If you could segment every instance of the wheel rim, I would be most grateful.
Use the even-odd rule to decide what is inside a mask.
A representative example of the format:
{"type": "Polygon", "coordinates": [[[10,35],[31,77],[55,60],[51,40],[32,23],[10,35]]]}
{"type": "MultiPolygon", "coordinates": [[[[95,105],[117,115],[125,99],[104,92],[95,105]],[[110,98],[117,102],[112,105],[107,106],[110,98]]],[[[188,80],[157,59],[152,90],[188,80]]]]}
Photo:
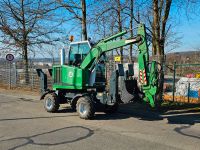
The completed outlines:
{"type": "Polygon", "coordinates": [[[86,108],[86,104],[82,103],[80,103],[79,108],[79,112],[84,115],[87,111],[86,108]]]}
{"type": "Polygon", "coordinates": [[[52,106],[52,100],[49,98],[47,98],[46,102],[46,106],[49,110],[52,106]]]}

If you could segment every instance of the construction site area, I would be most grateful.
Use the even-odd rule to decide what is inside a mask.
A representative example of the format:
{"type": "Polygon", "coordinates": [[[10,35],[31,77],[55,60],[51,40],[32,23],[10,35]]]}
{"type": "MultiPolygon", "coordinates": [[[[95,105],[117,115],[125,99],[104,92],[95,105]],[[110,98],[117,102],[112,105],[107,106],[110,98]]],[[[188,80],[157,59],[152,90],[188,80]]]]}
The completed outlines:
{"type": "MultiPolygon", "coordinates": [[[[115,150],[128,149],[192,149],[199,149],[200,127],[200,99],[199,95],[200,83],[199,74],[200,68],[199,64],[174,62],[173,64],[164,66],[165,78],[163,89],[163,101],[158,111],[147,104],[138,99],[132,102],[119,104],[118,109],[107,112],[100,110],[96,111],[94,116],[89,120],[84,120],[80,119],[70,103],[64,103],[60,104],[59,109],[52,113],[47,113],[42,106],[45,102],[39,100],[42,88],[46,87],[46,89],[51,88],[54,83],[51,78],[49,70],[53,65],[49,62],[31,62],[29,78],[30,81],[27,85],[23,65],[16,61],[11,63],[7,61],[1,62],[0,106],[1,108],[0,121],[0,149],[45,149],[49,148],[61,150],[62,149],[111,149],[115,150]],[[41,68],[43,72],[47,75],[47,85],[44,84],[43,79],[37,75],[37,68],[41,68]]],[[[138,79],[139,73],[139,65],[136,61],[132,66],[134,71],[134,78],[138,79]]],[[[112,69],[114,60],[107,64],[110,69],[106,73],[110,79],[113,68],[112,69]]],[[[124,69],[127,69],[129,63],[124,63],[124,69]]],[[[114,64],[117,65],[116,61],[114,64]]]]}
{"type": "Polygon", "coordinates": [[[155,150],[200,150],[200,47],[199,43],[200,39],[199,24],[200,1],[196,0],[191,1],[187,0],[112,0],[108,1],[100,0],[19,0],[3,0],[0,4],[0,114],[0,150],[44,150],[48,149],[59,150],[155,150]]]}

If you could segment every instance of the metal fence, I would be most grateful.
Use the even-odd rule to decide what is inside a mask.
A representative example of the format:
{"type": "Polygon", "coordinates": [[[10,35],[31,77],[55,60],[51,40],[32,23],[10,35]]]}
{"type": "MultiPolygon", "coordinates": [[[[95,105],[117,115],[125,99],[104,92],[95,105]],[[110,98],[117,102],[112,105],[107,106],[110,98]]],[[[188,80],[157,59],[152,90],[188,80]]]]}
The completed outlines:
{"type": "Polygon", "coordinates": [[[173,65],[165,66],[165,75],[164,94],[164,99],[166,100],[182,102],[187,103],[200,103],[200,64],[178,64],[174,63],[173,65]]]}
{"type": "MultiPolygon", "coordinates": [[[[52,66],[48,65],[50,63],[37,64],[29,61],[28,72],[25,71],[25,66],[23,62],[21,61],[10,62],[6,61],[1,61],[0,64],[0,86],[3,87],[11,89],[18,88],[22,88],[30,90],[39,90],[39,78],[36,71],[37,68],[41,68],[46,72],[48,72],[48,68],[52,68],[50,67],[52,66]]],[[[48,78],[48,82],[49,88],[52,83],[51,82],[51,78],[49,75],[48,78]]],[[[46,74],[48,75],[48,73],[46,74]]]]}
{"type": "MultiPolygon", "coordinates": [[[[194,103],[200,103],[200,64],[177,64],[175,63],[171,65],[165,65],[164,68],[165,77],[164,88],[163,98],[165,100],[194,103]]],[[[29,62],[28,71],[28,76],[25,71],[25,67],[22,61],[18,60],[20,61],[11,62],[11,63],[7,61],[0,61],[0,87],[3,87],[11,89],[20,88],[30,90],[39,91],[39,85],[40,87],[39,78],[36,71],[37,68],[41,68],[47,74],[48,84],[48,88],[50,88],[51,90],[52,81],[48,71],[52,66],[51,62],[44,62],[40,63],[31,61],[29,62]]],[[[110,75],[110,73],[113,69],[111,61],[107,67],[109,68],[106,73],[108,78],[110,75]]]]}

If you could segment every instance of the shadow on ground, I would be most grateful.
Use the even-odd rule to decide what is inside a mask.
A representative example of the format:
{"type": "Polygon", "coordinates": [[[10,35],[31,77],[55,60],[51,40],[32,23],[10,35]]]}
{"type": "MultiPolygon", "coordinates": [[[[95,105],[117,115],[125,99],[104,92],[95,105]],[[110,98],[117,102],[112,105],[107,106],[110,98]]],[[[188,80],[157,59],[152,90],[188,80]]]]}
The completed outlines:
{"type": "Polygon", "coordinates": [[[39,119],[43,119],[58,118],[63,118],[67,117],[78,116],[75,114],[71,115],[67,115],[57,116],[51,116],[37,117],[27,117],[13,118],[8,118],[0,119],[0,122],[5,121],[17,121],[20,120],[18,121],[24,120],[28,120],[39,119]]]}
{"type": "Polygon", "coordinates": [[[197,133],[187,133],[187,129],[188,131],[190,129],[192,125],[183,125],[185,126],[177,127],[175,128],[174,131],[182,135],[187,136],[193,138],[200,139],[200,135],[197,133]]]}
{"type": "Polygon", "coordinates": [[[149,121],[159,121],[167,118],[168,124],[175,124],[180,125],[182,126],[175,127],[174,130],[176,132],[179,134],[193,138],[195,138],[200,139],[200,135],[198,133],[194,132],[194,133],[190,131],[190,128],[195,124],[200,123],[200,110],[198,109],[188,109],[188,106],[185,107],[185,109],[182,105],[180,109],[174,110],[167,109],[159,111],[152,110],[142,104],[138,104],[132,105],[128,104],[126,105],[122,105],[118,112],[119,113],[108,115],[110,114],[100,114],[96,115],[95,119],[100,120],[107,120],[124,119],[132,117],[136,118],[140,120],[149,121]]]}
{"type": "Polygon", "coordinates": [[[168,120],[168,124],[184,124],[193,125],[196,123],[200,123],[200,110],[198,109],[187,109],[183,107],[181,109],[175,110],[166,109],[163,111],[161,107],[161,111],[159,111],[151,110],[149,107],[139,103],[134,103],[136,104],[124,104],[120,106],[118,113],[112,114],[97,114],[94,119],[97,120],[109,120],[124,119],[132,117],[137,118],[140,120],[151,121],[157,121],[161,120],[166,119],[168,120]]]}
{"type": "Polygon", "coordinates": [[[66,127],[53,130],[37,134],[31,136],[19,137],[1,140],[0,139],[0,144],[1,146],[9,144],[9,150],[14,150],[23,147],[27,145],[51,146],[55,146],[63,144],[71,143],[79,141],[87,138],[93,135],[94,134],[93,130],[90,129],[82,126],[69,126],[71,127],[66,127]],[[76,134],[79,132],[81,134],[76,134]],[[15,143],[17,142],[18,144],[15,143]]]}

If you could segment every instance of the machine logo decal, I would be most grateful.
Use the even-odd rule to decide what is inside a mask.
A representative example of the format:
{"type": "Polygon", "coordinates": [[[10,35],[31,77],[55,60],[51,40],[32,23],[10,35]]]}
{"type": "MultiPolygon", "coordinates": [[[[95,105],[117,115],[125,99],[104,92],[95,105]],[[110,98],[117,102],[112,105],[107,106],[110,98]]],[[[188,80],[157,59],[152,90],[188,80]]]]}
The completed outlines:
{"type": "Polygon", "coordinates": [[[70,78],[73,77],[73,72],[69,72],[68,75],[70,78]]]}

